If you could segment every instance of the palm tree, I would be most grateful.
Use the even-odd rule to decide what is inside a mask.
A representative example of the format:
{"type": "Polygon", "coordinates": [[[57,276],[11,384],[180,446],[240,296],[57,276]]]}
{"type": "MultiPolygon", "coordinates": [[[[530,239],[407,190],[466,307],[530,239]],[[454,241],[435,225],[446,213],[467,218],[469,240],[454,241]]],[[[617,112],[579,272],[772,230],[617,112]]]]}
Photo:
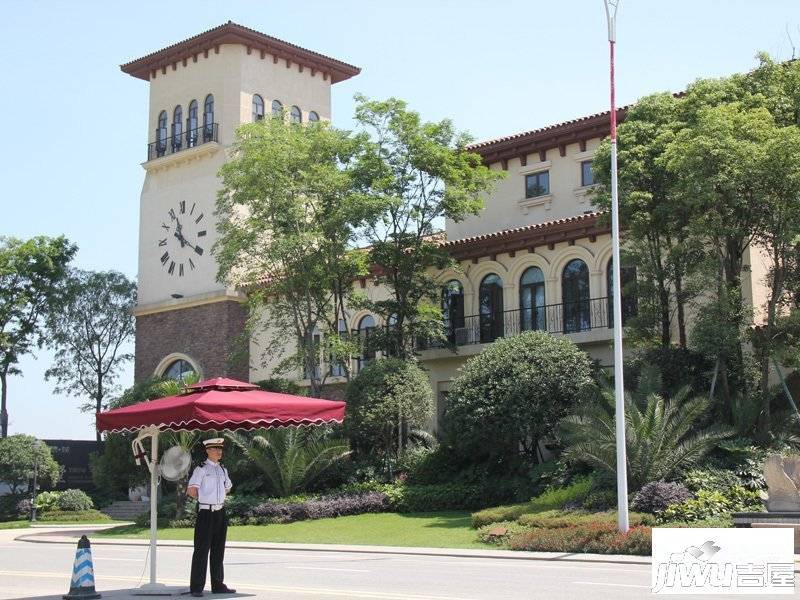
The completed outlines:
{"type": "Polygon", "coordinates": [[[287,496],[306,488],[332,465],[351,454],[347,441],[340,438],[332,438],[326,430],[321,428],[291,427],[274,429],[259,430],[251,434],[228,433],[227,436],[259,470],[263,472],[277,494],[287,496]]]}
{"type": "MultiPolygon", "coordinates": [[[[664,480],[676,474],[678,470],[695,464],[722,441],[736,433],[730,428],[719,425],[698,430],[698,422],[710,409],[710,401],[703,397],[689,398],[689,386],[682,388],[668,401],[654,390],[660,388],[657,377],[643,377],[641,385],[634,393],[626,393],[626,447],[628,463],[628,476],[632,490],[637,490],[647,482],[664,480]]],[[[585,405],[579,414],[568,417],[561,423],[567,445],[564,456],[569,459],[588,464],[611,473],[616,474],[615,406],[613,389],[602,389],[597,402],[585,405]]]]}

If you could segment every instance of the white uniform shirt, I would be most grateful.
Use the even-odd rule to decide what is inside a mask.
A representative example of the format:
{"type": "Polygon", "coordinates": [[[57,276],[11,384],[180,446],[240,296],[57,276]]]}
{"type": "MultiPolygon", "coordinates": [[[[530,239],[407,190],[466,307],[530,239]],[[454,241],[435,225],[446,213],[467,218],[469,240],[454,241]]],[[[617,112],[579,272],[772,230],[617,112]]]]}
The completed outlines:
{"type": "Polygon", "coordinates": [[[188,487],[194,487],[198,488],[198,502],[201,504],[223,504],[226,495],[232,487],[232,483],[228,476],[227,470],[220,464],[207,459],[203,464],[195,468],[188,483],[188,487]]]}

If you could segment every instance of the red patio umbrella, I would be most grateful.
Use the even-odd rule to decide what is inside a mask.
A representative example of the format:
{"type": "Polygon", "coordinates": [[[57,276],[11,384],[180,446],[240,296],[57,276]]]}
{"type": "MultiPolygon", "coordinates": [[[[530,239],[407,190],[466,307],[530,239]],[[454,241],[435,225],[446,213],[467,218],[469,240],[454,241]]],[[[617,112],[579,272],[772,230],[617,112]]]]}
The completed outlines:
{"type": "Polygon", "coordinates": [[[96,414],[96,428],[102,432],[139,432],[134,444],[134,452],[138,463],[140,458],[148,459],[142,450],[141,440],[148,436],[152,438],[149,466],[151,479],[150,506],[151,527],[150,582],[141,587],[143,595],[169,594],[166,587],[156,582],[157,519],[158,451],[158,434],[163,431],[252,429],[288,426],[308,426],[344,422],[345,402],[318,399],[264,391],[252,384],[225,378],[214,378],[192,385],[180,394],[96,414]]]}
{"type": "Polygon", "coordinates": [[[214,378],[189,386],[184,393],[96,414],[96,424],[99,431],[117,432],[136,431],[146,427],[156,427],[159,431],[245,429],[287,426],[314,425],[343,422],[345,402],[326,400],[265,391],[252,384],[224,378],[214,378]]]}

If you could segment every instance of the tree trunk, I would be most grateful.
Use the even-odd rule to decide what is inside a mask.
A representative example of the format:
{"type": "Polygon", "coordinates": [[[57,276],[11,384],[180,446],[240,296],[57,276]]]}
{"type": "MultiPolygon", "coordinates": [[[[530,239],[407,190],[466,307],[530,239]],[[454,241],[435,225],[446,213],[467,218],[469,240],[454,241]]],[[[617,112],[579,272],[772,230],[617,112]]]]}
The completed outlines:
{"type": "Polygon", "coordinates": [[[0,437],[6,438],[8,434],[8,423],[7,400],[7,369],[0,372],[0,437]]]}
{"type": "Polygon", "coordinates": [[[664,285],[663,279],[658,282],[659,290],[660,318],[661,322],[661,340],[662,346],[666,347],[670,345],[671,341],[671,331],[669,313],[669,296],[668,291],[664,285]]]}
{"type": "Polygon", "coordinates": [[[685,316],[685,301],[681,275],[676,268],[675,279],[675,291],[677,311],[678,330],[679,340],[679,346],[684,349],[687,347],[686,323],[685,316]]]}
{"type": "MultiPolygon", "coordinates": [[[[96,401],[96,412],[101,412],[102,408],[102,402],[104,394],[103,383],[102,376],[98,374],[98,387],[96,401]]],[[[99,444],[102,440],[100,431],[95,427],[96,433],[96,440],[99,444]]]]}

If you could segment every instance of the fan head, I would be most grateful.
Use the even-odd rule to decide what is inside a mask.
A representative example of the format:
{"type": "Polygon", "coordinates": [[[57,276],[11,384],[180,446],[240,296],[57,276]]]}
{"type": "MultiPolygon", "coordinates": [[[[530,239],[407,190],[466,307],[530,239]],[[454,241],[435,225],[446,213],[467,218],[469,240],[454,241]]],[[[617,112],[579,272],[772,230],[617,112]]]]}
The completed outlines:
{"type": "Polygon", "coordinates": [[[175,446],[168,449],[161,458],[159,465],[159,470],[162,477],[170,481],[176,481],[185,477],[189,470],[191,463],[191,457],[189,452],[180,446],[175,446]]]}

